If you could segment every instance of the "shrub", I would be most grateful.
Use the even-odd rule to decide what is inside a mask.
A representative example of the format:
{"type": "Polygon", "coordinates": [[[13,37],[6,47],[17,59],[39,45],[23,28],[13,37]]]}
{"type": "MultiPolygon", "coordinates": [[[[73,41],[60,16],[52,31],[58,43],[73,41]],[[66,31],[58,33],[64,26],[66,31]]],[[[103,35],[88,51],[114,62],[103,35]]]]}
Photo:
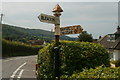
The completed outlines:
{"type": "MultiPolygon", "coordinates": [[[[88,70],[89,69],[85,69],[81,72],[79,73],[75,73],[71,76],[66,78],[74,78],[85,79],[86,77],[86,80],[88,79],[88,80],[92,79],[90,80],[93,80],[93,78],[97,80],[98,79],[102,80],[106,79],[104,80],[109,79],[107,80],[111,79],[110,80],[112,79],[113,80],[113,78],[116,78],[116,80],[119,78],[120,74],[119,75],[120,67],[116,68],[112,68],[100,66],[98,67],[94,68],[96,69],[91,68],[88,70]]],[[[65,76],[61,76],[64,77],[65,79],[65,76]]]]}
{"type": "Polygon", "coordinates": [[[41,50],[42,46],[34,46],[26,44],[20,42],[10,41],[6,40],[2,40],[2,56],[4,57],[17,56],[22,56],[33,55],[37,55],[40,48],[41,50]]]}
{"type": "MultiPolygon", "coordinates": [[[[66,75],[71,76],[74,72],[78,72],[82,71],[83,68],[96,68],[94,67],[99,66],[103,64],[106,66],[109,66],[109,54],[107,50],[99,44],[97,44],[86,42],[69,41],[61,41],[59,46],[57,48],[59,49],[60,55],[60,67],[61,73],[59,74],[64,75],[66,75]]],[[[39,74],[39,77],[42,78],[53,78],[53,59],[54,59],[53,55],[55,46],[54,43],[52,44],[50,44],[45,47],[39,51],[38,59],[39,71],[38,70],[39,74]]]]}

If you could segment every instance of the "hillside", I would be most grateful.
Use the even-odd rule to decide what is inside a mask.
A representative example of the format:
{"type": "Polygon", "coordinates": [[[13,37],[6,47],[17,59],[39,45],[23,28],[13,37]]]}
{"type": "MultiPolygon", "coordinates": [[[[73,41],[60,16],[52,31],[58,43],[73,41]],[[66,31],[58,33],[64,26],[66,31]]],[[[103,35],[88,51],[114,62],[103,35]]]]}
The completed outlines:
{"type": "MultiPolygon", "coordinates": [[[[33,29],[23,28],[15,26],[4,24],[2,26],[2,38],[8,39],[16,41],[20,41],[25,42],[29,40],[43,40],[52,41],[54,38],[54,33],[52,32],[39,29],[33,29]]],[[[65,36],[61,36],[60,39],[63,40],[74,40],[74,38],[72,38],[65,36]]]]}

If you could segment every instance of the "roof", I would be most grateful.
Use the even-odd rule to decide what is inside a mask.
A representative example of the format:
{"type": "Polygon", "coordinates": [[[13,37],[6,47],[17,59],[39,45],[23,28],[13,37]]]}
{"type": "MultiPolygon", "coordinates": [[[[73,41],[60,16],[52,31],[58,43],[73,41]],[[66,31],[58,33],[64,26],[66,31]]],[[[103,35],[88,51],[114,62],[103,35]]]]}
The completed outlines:
{"type": "Polygon", "coordinates": [[[98,43],[102,44],[105,48],[110,49],[120,50],[120,28],[118,24],[117,30],[114,34],[110,34],[106,35],[98,40],[98,43]],[[115,40],[110,40],[108,35],[115,35],[115,40]]]}
{"type": "Polygon", "coordinates": [[[120,50],[120,37],[118,41],[117,39],[116,46],[115,44],[114,49],[120,50]]]}
{"type": "Polygon", "coordinates": [[[105,36],[98,40],[98,44],[99,43],[105,47],[105,48],[109,49],[113,49],[120,50],[120,38],[114,41],[110,41],[107,39],[109,39],[108,35],[105,35],[105,36]]]}
{"type": "Polygon", "coordinates": [[[115,49],[120,50],[120,40],[118,44],[115,48],[115,49]]]}

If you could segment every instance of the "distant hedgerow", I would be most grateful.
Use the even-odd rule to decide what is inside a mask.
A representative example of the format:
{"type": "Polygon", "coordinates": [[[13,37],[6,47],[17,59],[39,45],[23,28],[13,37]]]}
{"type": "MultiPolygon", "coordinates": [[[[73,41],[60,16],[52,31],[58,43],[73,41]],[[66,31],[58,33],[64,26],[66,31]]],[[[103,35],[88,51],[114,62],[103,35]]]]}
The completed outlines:
{"type": "Polygon", "coordinates": [[[2,55],[3,57],[7,56],[5,57],[10,56],[23,56],[30,55],[34,55],[38,54],[39,49],[43,48],[41,47],[43,46],[36,46],[30,45],[20,42],[11,41],[5,40],[3,38],[2,43],[2,55]]]}

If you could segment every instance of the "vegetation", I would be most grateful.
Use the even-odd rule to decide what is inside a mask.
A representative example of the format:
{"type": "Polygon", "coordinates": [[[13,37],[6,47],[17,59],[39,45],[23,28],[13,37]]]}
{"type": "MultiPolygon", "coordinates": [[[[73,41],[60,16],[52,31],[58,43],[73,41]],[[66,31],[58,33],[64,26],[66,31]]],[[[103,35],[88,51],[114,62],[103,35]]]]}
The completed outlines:
{"type": "MultiPolygon", "coordinates": [[[[2,37],[5,39],[15,41],[27,42],[29,40],[45,40],[50,42],[51,41],[54,39],[54,33],[52,32],[39,29],[34,29],[22,28],[10,25],[3,24],[2,27],[2,37]]],[[[61,36],[60,39],[63,40],[75,40],[71,38],[66,36],[61,36]]]]}
{"type": "Polygon", "coordinates": [[[78,39],[78,41],[90,42],[94,41],[93,40],[92,34],[88,34],[87,31],[83,31],[83,32],[79,34],[78,39]]]}
{"type": "Polygon", "coordinates": [[[40,48],[41,50],[42,46],[34,46],[26,44],[20,42],[10,41],[6,40],[2,40],[2,56],[5,57],[18,56],[22,56],[33,55],[37,55],[40,48]]]}
{"type": "Polygon", "coordinates": [[[97,67],[98,66],[102,65],[109,66],[109,53],[104,47],[99,44],[96,44],[88,42],[84,42],[70,41],[61,41],[59,46],[57,47],[55,47],[54,43],[52,44],[47,45],[47,46],[40,50],[38,56],[38,63],[39,67],[38,69],[39,77],[42,78],[53,78],[53,64],[54,54],[53,54],[55,50],[53,49],[57,48],[59,49],[60,55],[60,63],[61,61],[60,67],[61,73],[59,74],[64,75],[70,76],[76,72],[81,72],[84,68],[88,68],[88,69],[97,67]]]}
{"type": "Polygon", "coordinates": [[[84,69],[83,71],[78,73],[74,73],[73,75],[69,77],[65,76],[62,76],[62,78],[75,78],[78,79],[76,78],[83,80],[81,79],[85,80],[83,79],[88,80],[94,80],[92,79],[99,80],[97,79],[102,80],[118,80],[120,75],[119,73],[120,69],[120,67],[114,68],[112,68],[101,66],[97,67],[95,69],[91,68],[88,70],[89,69],[84,69]]]}

